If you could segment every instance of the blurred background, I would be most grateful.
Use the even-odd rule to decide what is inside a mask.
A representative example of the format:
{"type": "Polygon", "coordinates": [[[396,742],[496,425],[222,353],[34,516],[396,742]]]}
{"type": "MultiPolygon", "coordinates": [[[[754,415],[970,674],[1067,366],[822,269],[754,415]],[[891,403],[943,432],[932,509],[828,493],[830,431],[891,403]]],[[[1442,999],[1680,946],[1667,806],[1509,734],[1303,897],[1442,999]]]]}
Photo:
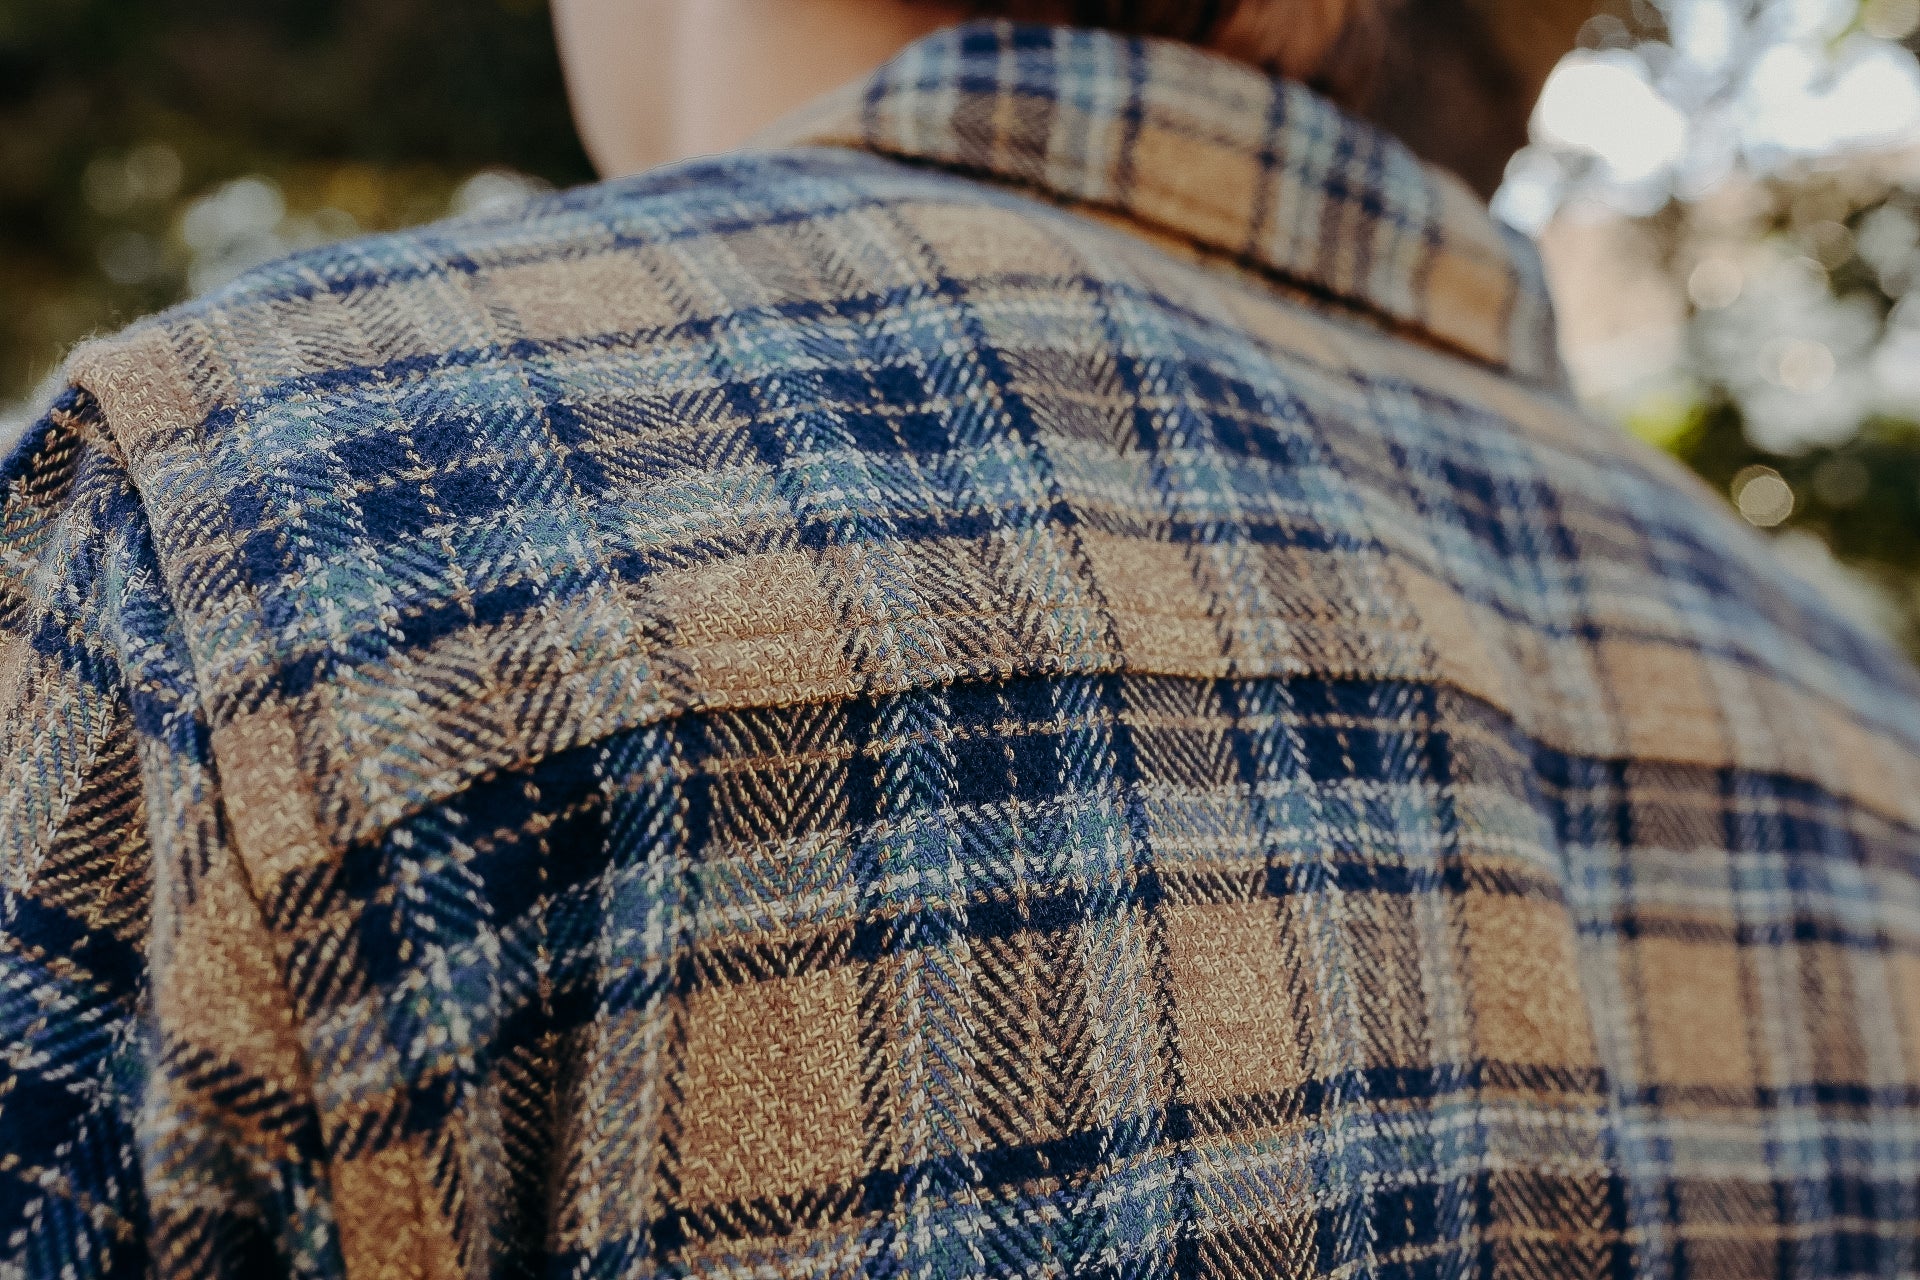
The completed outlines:
{"type": "MultiPolygon", "coordinates": [[[[1595,409],[1683,459],[1851,609],[1920,656],[1920,66],[1920,0],[1602,0],[1580,43],[1549,83],[1534,120],[1534,143],[1516,159],[1495,204],[1501,217],[1541,238],[1563,313],[1564,341],[1580,392],[1595,409]]],[[[0,0],[0,441],[19,429],[73,342],[215,285],[256,264],[308,245],[523,199],[529,191],[591,179],[569,121],[544,0],[0,0]]]]}

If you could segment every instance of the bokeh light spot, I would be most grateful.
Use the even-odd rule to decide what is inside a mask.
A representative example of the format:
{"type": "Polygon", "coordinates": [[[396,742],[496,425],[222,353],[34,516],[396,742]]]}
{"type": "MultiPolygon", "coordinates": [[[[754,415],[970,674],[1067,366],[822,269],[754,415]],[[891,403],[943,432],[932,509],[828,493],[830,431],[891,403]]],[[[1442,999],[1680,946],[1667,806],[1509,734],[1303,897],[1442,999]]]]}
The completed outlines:
{"type": "Polygon", "coordinates": [[[1836,371],[1836,362],[1833,352],[1826,344],[1809,339],[1793,339],[1781,345],[1774,365],[1773,380],[1784,389],[1801,394],[1812,394],[1824,390],[1832,381],[1836,371]]]}
{"type": "Polygon", "coordinates": [[[1867,494],[1872,479],[1865,465],[1856,458],[1842,456],[1829,459],[1816,470],[1813,477],[1813,491],[1821,502],[1832,508],[1843,509],[1857,505],[1867,494]]]}
{"type": "Polygon", "coordinates": [[[1744,287],[1745,275],[1738,263],[1725,256],[1714,256],[1705,259],[1695,266],[1688,279],[1687,286],[1689,296],[1696,306],[1703,310],[1716,310],[1726,308],[1738,299],[1744,287]]]}
{"type": "Polygon", "coordinates": [[[1537,127],[1552,141],[1599,157],[1622,183],[1651,181],[1679,161],[1685,151],[1688,138],[1687,119],[1655,89],[1645,64],[1628,52],[1611,50],[1595,53],[1577,52],[1561,62],[1547,82],[1535,115],[1537,127]]]}
{"type": "Polygon", "coordinates": [[[1752,525],[1762,528],[1772,528],[1782,523],[1792,514],[1795,504],[1794,492],[1779,473],[1768,467],[1752,466],[1742,470],[1735,478],[1732,487],[1735,504],[1742,516],[1752,525]]]}

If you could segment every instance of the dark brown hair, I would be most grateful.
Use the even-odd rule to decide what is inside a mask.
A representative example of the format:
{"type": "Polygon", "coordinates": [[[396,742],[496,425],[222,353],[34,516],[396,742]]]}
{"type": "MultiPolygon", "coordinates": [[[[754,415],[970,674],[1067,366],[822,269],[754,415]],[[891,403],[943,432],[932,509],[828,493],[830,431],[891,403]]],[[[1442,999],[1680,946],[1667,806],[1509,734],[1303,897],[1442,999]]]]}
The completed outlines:
{"type": "Polygon", "coordinates": [[[1368,98],[1385,54],[1388,0],[973,0],[976,10],[1003,16],[1103,28],[1202,45],[1301,80],[1352,106],[1368,98]]]}

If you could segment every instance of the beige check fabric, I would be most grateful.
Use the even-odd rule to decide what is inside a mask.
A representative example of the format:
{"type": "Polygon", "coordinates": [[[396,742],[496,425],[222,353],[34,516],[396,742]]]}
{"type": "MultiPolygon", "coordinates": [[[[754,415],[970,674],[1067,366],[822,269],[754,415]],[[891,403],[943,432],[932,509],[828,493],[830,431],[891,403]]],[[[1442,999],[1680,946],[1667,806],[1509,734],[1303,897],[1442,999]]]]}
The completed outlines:
{"type": "Polygon", "coordinates": [[[1072,29],[981,23],[944,31],[746,152],[539,200],[524,210],[304,253],[76,355],[72,380],[0,477],[0,1276],[748,1277],[1895,1277],[1920,1267],[1920,682],[1672,466],[1569,405],[1535,258],[1449,180],[1307,92],[1194,50],[1072,29]]]}

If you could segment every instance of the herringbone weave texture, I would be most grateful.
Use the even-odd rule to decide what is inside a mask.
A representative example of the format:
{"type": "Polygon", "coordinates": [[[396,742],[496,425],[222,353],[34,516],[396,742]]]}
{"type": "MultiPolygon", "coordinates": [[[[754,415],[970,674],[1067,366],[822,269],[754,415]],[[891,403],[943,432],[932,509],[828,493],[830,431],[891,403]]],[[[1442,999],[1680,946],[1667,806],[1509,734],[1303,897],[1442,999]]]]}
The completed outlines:
{"type": "Polygon", "coordinates": [[[303,255],[77,355],[71,386],[5,469],[0,534],[0,1275],[32,1276],[1362,1277],[1899,1276],[1920,1270],[1920,683],[1666,464],[1568,407],[1535,261],[1458,188],[1308,94],[1194,51],[1061,30],[977,24],[938,35],[752,152],[541,200],[523,212],[303,255]]]}

